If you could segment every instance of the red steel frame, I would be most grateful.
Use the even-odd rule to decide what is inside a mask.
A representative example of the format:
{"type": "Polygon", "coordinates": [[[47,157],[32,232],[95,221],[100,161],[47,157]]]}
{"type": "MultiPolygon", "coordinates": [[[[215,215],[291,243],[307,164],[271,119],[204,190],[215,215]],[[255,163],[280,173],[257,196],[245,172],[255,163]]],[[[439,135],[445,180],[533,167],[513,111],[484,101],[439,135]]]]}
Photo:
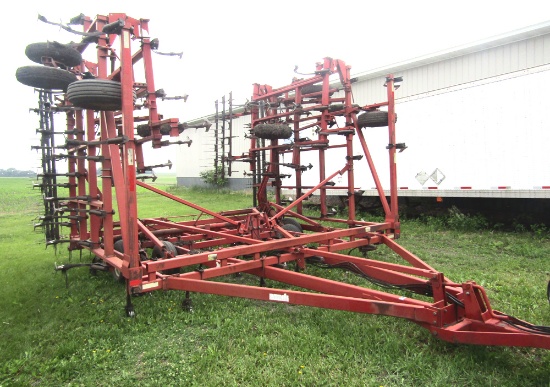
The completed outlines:
{"type": "Polygon", "coordinates": [[[252,136],[249,154],[232,159],[250,163],[251,171],[264,174],[257,188],[257,207],[216,213],[139,181],[135,175],[145,170],[142,146],[150,141],[155,149],[165,145],[160,132],[160,124],[170,124],[172,137],[178,135],[178,119],[164,119],[157,111],[148,21],[117,13],[85,19],[84,30],[88,32],[101,31],[105,25],[122,20],[123,26],[118,34],[100,34],[97,46],[97,63],[84,61],[80,71],[89,71],[100,78],[120,81],[122,88],[122,110],[118,112],[75,110],[68,113],[68,130],[79,129],[68,140],[79,140],[83,145],[72,147],[68,152],[89,158],[69,158],[70,186],[70,196],[76,198],[88,195],[92,200],[70,199],[65,204],[73,216],[86,212],[89,216],[72,221],[69,250],[87,249],[112,270],[119,270],[126,280],[128,314],[134,314],[130,295],[160,290],[178,290],[207,293],[405,318],[422,326],[443,340],[471,344],[538,347],[550,349],[550,335],[534,326],[492,309],[484,289],[473,282],[455,283],[395,242],[400,232],[397,193],[395,115],[393,74],[386,77],[387,101],[365,106],[352,104],[352,81],[349,67],[344,61],[325,58],[308,79],[296,79],[289,85],[275,89],[268,85],[255,84],[250,109],[252,135],[256,126],[262,123],[286,124],[293,128],[293,143],[280,144],[276,139],[263,147],[257,145],[256,138],[252,136]],[[388,111],[390,201],[386,199],[364,136],[357,124],[357,114],[382,107],[388,111]],[[306,274],[306,267],[313,260],[329,265],[346,265],[371,279],[432,297],[432,301],[424,301],[306,274]],[[355,217],[354,166],[355,162],[366,162],[370,168],[385,214],[383,223],[359,221],[355,217]],[[179,222],[160,218],[138,219],[136,187],[142,187],[200,212],[199,219],[179,222]],[[327,185],[334,177],[346,174],[347,188],[349,198],[347,219],[333,219],[327,211],[327,185]],[[282,206],[280,158],[285,153],[291,153],[295,176],[296,199],[288,206],[282,206]],[[304,187],[301,182],[301,154],[305,151],[319,152],[319,183],[312,187],[304,187]],[[341,252],[356,248],[371,249],[385,246],[404,259],[403,265],[347,255],[341,252]],[[248,273],[261,278],[259,287],[210,280],[236,273],[248,273]],[[316,192],[320,193],[320,217],[314,218],[303,214],[303,201],[316,192]],[[326,155],[332,148],[346,147],[346,157],[341,165],[328,165],[326,155]],[[152,129],[149,138],[134,138],[134,124],[146,120],[152,129]],[[297,233],[283,228],[283,220],[289,216],[302,222],[304,232],[297,233]],[[148,115],[134,116],[133,91],[143,100],[148,115]],[[303,291],[261,286],[265,279],[300,287],[303,291]],[[261,152],[267,152],[270,161],[265,171],[256,171],[256,161],[261,152]],[[302,139],[299,132],[314,126],[320,127],[315,140],[302,139]],[[145,83],[136,82],[134,68],[140,62],[144,63],[145,83]],[[145,252],[155,246],[163,251],[165,259],[150,259],[145,252]],[[358,137],[365,160],[353,154],[353,140],[358,137]],[[303,87],[321,84],[321,92],[302,94],[303,87]],[[330,145],[329,136],[344,136],[345,144],[330,145]],[[119,222],[114,221],[112,185],[115,191],[119,222]],[[344,127],[330,128],[336,117],[344,117],[344,127]],[[124,253],[115,250],[113,243],[122,237],[124,253]],[[177,254],[165,249],[164,240],[176,245],[177,254]],[[297,271],[289,271],[283,265],[294,261],[297,271]],[[268,201],[268,187],[274,190],[275,202],[268,201]],[[339,76],[338,87],[330,83],[330,75],[339,76]],[[133,52],[133,40],[141,41],[140,48],[133,52]],[[343,97],[332,97],[335,88],[343,92],[343,97]],[[337,222],[342,228],[327,226],[326,221],[337,222]],[[184,269],[175,274],[166,274],[167,269],[184,269]],[[101,160],[89,156],[102,155],[101,160]]]}

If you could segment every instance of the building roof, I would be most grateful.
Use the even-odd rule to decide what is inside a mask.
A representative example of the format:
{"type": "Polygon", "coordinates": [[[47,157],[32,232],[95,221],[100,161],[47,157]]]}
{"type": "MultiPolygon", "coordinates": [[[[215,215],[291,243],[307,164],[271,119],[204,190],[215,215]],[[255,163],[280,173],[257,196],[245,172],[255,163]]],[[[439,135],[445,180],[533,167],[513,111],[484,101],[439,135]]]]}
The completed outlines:
{"type": "Polygon", "coordinates": [[[401,71],[457,57],[516,42],[543,35],[550,33],[550,20],[544,22],[519,29],[474,42],[458,46],[434,53],[418,57],[405,61],[353,74],[359,80],[364,80],[374,78],[401,71]]]}

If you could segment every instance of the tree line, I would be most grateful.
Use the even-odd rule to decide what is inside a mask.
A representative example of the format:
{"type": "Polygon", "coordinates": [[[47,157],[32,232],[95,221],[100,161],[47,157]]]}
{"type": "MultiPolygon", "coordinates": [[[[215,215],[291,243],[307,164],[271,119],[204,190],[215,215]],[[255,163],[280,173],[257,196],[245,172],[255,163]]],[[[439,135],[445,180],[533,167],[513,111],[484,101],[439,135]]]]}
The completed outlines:
{"type": "Polygon", "coordinates": [[[14,168],[9,168],[7,169],[0,169],[0,177],[36,177],[36,172],[30,170],[24,171],[18,170],[14,168]]]}

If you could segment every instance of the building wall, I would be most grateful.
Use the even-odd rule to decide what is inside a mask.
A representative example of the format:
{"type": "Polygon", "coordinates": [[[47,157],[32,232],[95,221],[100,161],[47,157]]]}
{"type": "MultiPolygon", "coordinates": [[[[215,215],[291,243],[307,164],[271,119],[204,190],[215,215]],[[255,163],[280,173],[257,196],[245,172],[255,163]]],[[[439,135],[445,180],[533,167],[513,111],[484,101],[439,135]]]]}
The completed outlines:
{"type": "MultiPolygon", "coordinates": [[[[200,172],[213,170],[215,161],[215,124],[206,132],[204,128],[198,129],[187,129],[180,136],[183,138],[189,137],[192,141],[191,147],[181,147],[177,155],[176,171],[179,185],[203,185],[203,181],[200,178],[200,172]]],[[[232,120],[232,130],[234,138],[232,138],[232,155],[239,156],[248,151],[249,147],[249,140],[244,136],[250,132],[245,126],[250,124],[250,117],[246,116],[232,120]]],[[[237,179],[239,183],[234,182],[233,184],[240,189],[251,185],[250,180],[243,172],[248,172],[248,163],[236,162],[232,164],[231,180],[237,179]]],[[[221,133],[221,122],[219,122],[218,129],[218,133],[221,133]]],[[[226,141],[226,146],[225,153],[227,154],[229,150],[226,141]]],[[[226,128],[226,135],[229,136],[229,130],[226,128]]],[[[219,148],[220,156],[223,150],[219,148]]],[[[210,117],[213,123],[215,121],[210,117]]]]}
{"type": "Polygon", "coordinates": [[[396,96],[397,100],[425,93],[465,84],[472,82],[549,64],[550,60],[550,32],[545,34],[489,48],[482,49],[446,59],[440,59],[435,55],[432,63],[412,62],[376,71],[371,74],[360,76],[361,82],[354,84],[354,97],[360,105],[374,103],[385,99],[385,89],[380,87],[384,82],[386,75],[392,72],[397,76],[403,76],[404,80],[396,96]]]}

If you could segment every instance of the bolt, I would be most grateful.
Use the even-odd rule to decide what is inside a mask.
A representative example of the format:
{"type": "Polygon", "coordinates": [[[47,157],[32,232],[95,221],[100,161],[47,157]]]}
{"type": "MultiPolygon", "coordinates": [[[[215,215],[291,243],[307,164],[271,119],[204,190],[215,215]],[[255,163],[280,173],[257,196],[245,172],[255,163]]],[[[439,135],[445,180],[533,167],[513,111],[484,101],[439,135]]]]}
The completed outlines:
{"type": "Polygon", "coordinates": [[[464,294],[469,295],[470,295],[470,292],[468,291],[464,294]]]}
{"type": "Polygon", "coordinates": [[[433,314],[435,317],[437,314],[437,312],[434,311],[433,314]]]}

